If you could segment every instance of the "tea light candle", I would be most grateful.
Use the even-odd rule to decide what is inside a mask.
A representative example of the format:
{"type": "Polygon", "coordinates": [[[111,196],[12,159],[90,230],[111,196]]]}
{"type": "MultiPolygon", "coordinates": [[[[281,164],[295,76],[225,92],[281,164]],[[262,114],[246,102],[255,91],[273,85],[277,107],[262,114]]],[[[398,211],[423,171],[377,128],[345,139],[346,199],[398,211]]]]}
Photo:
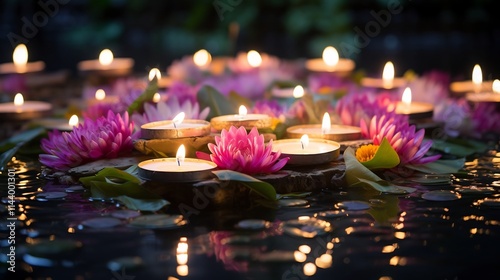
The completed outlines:
{"type": "Polygon", "coordinates": [[[34,122],[35,125],[41,126],[49,130],[70,131],[72,131],[74,127],[80,123],[79,119],[77,115],[72,115],[69,120],[65,119],[57,118],[48,118],[39,120],[34,122]]]}
{"type": "Polygon", "coordinates": [[[434,107],[432,103],[419,102],[412,102],[412,95],[410,87],[406,87],[403,93],[401,101],[397,103],[395,110],[397,114],[408,115],[410,119],[432,118],[433,114],[434,107]]]}
{"type": "Polygon", "coordinates": [[[78,63],[78,67],[79,71],[86,73],[97,73],[106,76],[115,76],[126,75],[130,73],[132,69],[134,64],[134,60],[130,58],[114,58],[112,51],[108,49],[105,49],[100,52],[98,60],[85,60],[78,63]]]}
{"type": "Polygon", "coordinates": [[[495,79],[492,84],[492,90],[493,91],[489,92],[467,93],[466,97],[468,101],[476,103],[488,102],[489,103],[500,103],[500,80],[496,79],[495,79]]]}
{"type": "Polygon", "coordinates": [[[217,165],[210,161],[191,158],[185,158],[186,150],[184,145],[181,145],[178,150],[175,158],[160,158],[143,161],[138,164],[139,170],[139,176],[147,180],[165,182],[192,182],[204,180],[211,177],[211,170],[215,169],[217,165]]]}
{"type": "Polygon", "coordinates": [[[295,99],[303,97],[305,93],[305,89],[300,85],[298,85],[294,87],[288,87],[284,88],[274,87],[272,90],[272,95],[273,97],[286,99],[291,98],[295,99]]]}
{"type": "Polygon", "coordinates": [[[361,84],[366,87],[369,87],[383,89],[389,89],[400,88],[406,84],[406,80],[403,78],[395,78],[395,72],[394,65],[391,61],[387,61],[385,65],[383,71],[381,80],[380,78],[365,77],[361,80],[361,84]]]}
{"type": "Polygon", "coordinates": [[[450,90],[455,93],[463,94],[471,92],[478,93],[485,91],[488,92],[493,87],[492,81],[483,81],[482,71],[480,65],[476,64],[473,68],[472,75],[472,80],[452,82],[450,85],[450,90]]]}
{"type": "Polygon", "coordinates": [[[329,46],[324,49],[322,54],[322,58],[308,59],[305,65],[306,69],[313,72],[328,72],[349,73],[355,68],[355,64],[353,60],[344,58],[340,58],[337,50],[333,46],[329,46]]]}
{"type": "Polygon", "coordinates": [[[203,49],[202,49],[198,51],[193,55],[193,61],[195,65],[199,68],[203,70],[207,70],[210,66],[212,60],[212,56],[211,55],[207,50],[203,49]]]}
{"type": "Polygon", "coordinates": [[[118,96],[108,96],[104,90],[102,89],[97,89],[95,93],[95,97],[92,99],[87,100],[88,106],[93,105],[97,103],[102,103],[115,104],[119,102],[120,102],[118,96]]]}
{"type": "Polygon", "coordinates": [[[193,137],[199,137],[209,135],[211,131],[211,127],[210,123],[204,120],[184,120],[185,116],[185,112],[182,112],[177,115],[172,120],[166,121],[160,121],[148,123],[141,126],[141,134],[144,139],[171,139],[193,137]]]}
{"type": "Polygon", "coordinates": [[[360,139],[361,135],[361,128],[359,127],[343,125],[337,125],[331,124],[329,113],[325,113],[323,117],[322,124],[318,124],[298,125],[287,128],[287,134],[288,138],[299,138],[303,135],[306,134],[313,138],[324,139],[334,141],[345,141],[356,140],[360,139]]]}
{"type": "Polygon", "coordinates": [[[45,67],[45,63],[42,61],[28,62],[28,51],[26,45],[20,44],[13,50],[13,63],[8,63],[0,64],[0,74],[13,74],[18,73],[18,74],[42,71],[45,67]]]}
{"type": "Polygon", "coordinates": [[[322,139],[310,139],[308,135],[304,134],[298,142],[297,139],[289,139],[277,140],[272,142],[272,148],[273,152],[281,151],[280,157],[289,157],[287,164],[290,165],[312,165],[321,164],[333,161],[339,156],[340,150],[340,144],[334,141],[322,139]]]}
{"type": "Polygon", "coordinates": [[[49,114],[52,110],[52,106],[50,103],[38,101],[24,101],[24,97],[21,93],[17,93],[14,99],[14,102],[0,103],[0,119],[5,120],[13,120],[17,121],[34,119],[42,117],[49,114]]]}
{"type": "Polygon", "coordinates": [[[232,126],[238,127],[243,126],[248,130],[256,127],[259,129],[270,128],[272,125],[272,118],[265,114],[248,114],[247,109],[243,104],[239,108],[239,113],[234,115],[225,115],[212,118],[210,122],[213,128],[219,131],[223,129],[228,129],[232,126]]]}

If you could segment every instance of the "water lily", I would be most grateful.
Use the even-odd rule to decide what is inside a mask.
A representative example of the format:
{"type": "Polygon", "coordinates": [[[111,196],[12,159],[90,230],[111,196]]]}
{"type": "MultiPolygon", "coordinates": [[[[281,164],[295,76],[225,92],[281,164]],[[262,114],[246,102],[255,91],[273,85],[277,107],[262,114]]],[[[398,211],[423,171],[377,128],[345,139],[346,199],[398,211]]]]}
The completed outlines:
{"type": "Polygon", "coordinates": [[[210,158],[221,169],[227,169],[251,175],[256,174],[274,173],[280,170],[289,161],[288,157],[280,159],[281,152],[272,152],[272,140],[266,145],[264,142],[264,136],[260,134],[255,126],[248,134],[244,127],[237,128],[233,126],[228,129],[230,130],[223,129],[220,136],[215,136],[215,144],[209,142],[208,147],[211,153],[210,158]]]}
{"type": "Polygon", "coordinates": [[[368,124],[363,120],[361,120],[361,124],[362,134],[369,139],[372,139],[374,145],[380,145],[385,137],[387,140],[397,153],[399,156],[401,164],[423,164],[435,161],[440,158],[440,155],[436,155],[425,157],[426,154],[432,146],[432,141],[424,141],[425,130],[421,129],[417,131],[414,125],[410,125],[406,122],[397,119],[388,114],[374,116],[368,124]]]}
{"type": "Polygon", "coordinates": [[[130,152],[133,148],[133,140],[137,139],[137,133],[134,133],[134,125],[129,120],[128,113],[120,114],[115,114],[111,111],[108,111],[107,115],[94,120],[86,118],[83,123],[77,126],[70,132],[60,132],[56,130],[49,132],[47,138],[41,140],[41,148],[47,154],[41,154],[39,158],[41,163],[50,168],[64,171],[84,163],[104,158],[114,158],[124,153],[130,152]]]}
{"type": "Polygon", "coordinates": [[[185,119],[206,119],[209,113],[210,108],[204,108],[201,112],[200,110],[198,102],[193,102],[187,98],[184,102],[180,102],[178,98],[174,96],[170,96],[166,101],[161,101],[155,104],[153,103],[144,103],[144,113],[135,113],[132,115],[132,119],[137,128],[146,123],[157,121],[170,120],[174,118],[178,113],[185,112],[185,119]]]}

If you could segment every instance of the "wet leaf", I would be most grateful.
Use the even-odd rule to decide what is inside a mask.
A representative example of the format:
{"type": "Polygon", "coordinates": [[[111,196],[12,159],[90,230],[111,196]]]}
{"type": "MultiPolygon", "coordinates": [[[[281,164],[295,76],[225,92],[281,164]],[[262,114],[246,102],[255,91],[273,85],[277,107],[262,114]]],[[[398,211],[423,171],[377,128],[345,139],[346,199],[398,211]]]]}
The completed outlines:
{"type": "Polygon", "coordinates": [[[414,188],[399,186],[384,180],[383,180],[367,168],[360,163],[355,157],[353,148],[349,147],[344,151],[344,158],[346,166],[346,176],[345,176],[347,183],[351,186],[360,185],[364,186],[368,186],[377,190],[384,193],[393,193],[398,194],[415,192],[414,188]]]}
{"type": "Polygon", "coordinates": [[[417,165],[405,165],[410,169],[429,174],[449,174],[458,172],[465,164],[465,158],[459,158],[461,159],[447,160],[439,160],[425,164],[417,165]]]}
{"type": "Polygon", "coordinates": [[[215,171],[211,171],[218,177],[219,180],[226,181],[237,181],[250,188],[250,189],[268,200],[277,200],[277,196],[276,191],[272,185],[266,182],[257,179],[249,175],[234,171],[230,170],[219,170],[215,171]]]}

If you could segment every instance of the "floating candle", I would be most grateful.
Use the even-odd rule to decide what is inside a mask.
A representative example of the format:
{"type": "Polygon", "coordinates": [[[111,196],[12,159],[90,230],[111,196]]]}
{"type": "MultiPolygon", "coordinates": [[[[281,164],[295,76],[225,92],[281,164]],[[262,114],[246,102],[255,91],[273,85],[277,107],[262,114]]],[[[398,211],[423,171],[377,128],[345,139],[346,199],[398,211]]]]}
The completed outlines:
{"type": "Polygon", "coordinates": [[[492,84],[492,91],[473,93],[467,93],[466,97],[468,101],[476,103],[500,103],[500,80],[496,79],[495,79],[492,84]]]}
{"type": "Polygon", "coordinates": [[[289,157],[287,164],[290,165],[312,165],[321,164],[333,161],[339,156],[340,144],[334,141],[322,139],[310,139],[307,134],[304,134],[298,142],[297,139],[289,139],[277,140],[272,142],[272,148],[273,152],[281,151],[281,157],[289,157]]]}
{"type": "Polygon", "coordinates": [[[483,81],[482,72],[480,65],[476,64],[473,68],[472,73],[472,80],[460,81],[452,82],[450,85],[450,90],[455,93],[460,94],[464,94],[472,92],[477,93],[490,91],[493,85],[493,81],[483,81]]]}
{"type": "Polygon", "coordinates": [[[406,87],[403,93],[401,101],[397,103],[396,108],[396,114],[408,115],[410,119],[414,119],[431,118],[433,115],[434,106],[430,103],[420,102],[412,102],[412,95],[410,87],[406,87]]]}
{"type": "Polygon", "coordinates": [[[335,141],[343,141],[356,140],[360,139],[361,135],[361,128],[359,127],[343,125],[335,125],[330,123],[330,117],[328,113],[325,113],[321,124],[298,125],[287,128],[287,136],[290,138],[299,138],[303,135],[306,134],[313,138],[323,139],[335,141]]]}
{"type": "Polygon", "coordinates": [[[272,96],[278,98],[290,98],[295,99],[303,97],[305,93],[305,89],[300,85],[298,85],[294,87],[286,87],[284,88],[276,87],[272,89],[272,96]]]}
{"type": "Polygon", "coordinates": [[[211,161],[189,158],[185,158],[185,149],[184,145],[181,145],[178,150],[175,158],[161,158],[143,161],[138,164],[139,170],[139,175],[145,179],[153,181],[168,182],[192,182],[204,180],[211,177],[211,170],[215,169],[217,165],[211,161]]]}
{"type": "Polygon", "coordinates": [[[104,76],[115,76],[128,75],[132,70],[134,64],[134,60],[130,58],[115,58],[111,50],[105,49],[100,52],[98,60],[85,60],[78,63],[78,67],[79,71],[86,73],[97,73],[104,76]]]}
{"type": "Polygon", "coordinates": [[[118,96],[111,96],[107,95],[105,91],[102,89],[97,89],[96,91],[93,100],[91,97],[88,101],[87,99],[87,105],[93,105],[97,103],[101,103],[114,104],[121,102],[120,101],[118,96]]]}
{"type": "Polygon", "coordinates": [[[212,57],[210,53],[206,50],[204,49],[202,49],[198,51],[193,55],[193,60],[196,66],[197,66],[201,69],[205,70],[209,67],[212,60],[212,57]]]}
{"type": "Polygon", "coordinates": [[[212,118],[210,122],[212,127],[217,130],[228,129],[232,126],[238,127],[243,126],[247,129],[251,129],[256,126],[258,129],[269,128],[272,126],[272,118],[265,114],[248,114],[247,109],[243,104],[239,108],[239,113],[234,115],[225,115],[212,118]]]}
{"type": "Polygon", "coordinates": [[[28,51],[26,45],[20,44],[13,50],[13,63],[5,63],[0,65],[0,74],[26,73],[42,71],[45,67],[45,63],[42,61],[28,62],[28,51]]]}
{"type": "Polygon", "coordinates": [[[328,72],[349,73],[355,68],[355,64],[353,60],[344,58],[340,58],[338,52],[334,47],[329,46],[324,49],[322,54],[322,58],[308,59],[305,65],[306,69],[313,72],[328,72]]]}
{"type": "Polygon", "coordinates": [[[50,103],[38,101],[24,101],[23,95],[21,93],[17,93],[15,97],[13,102],[0,103],[0,119],[5,120],[15,120],[17,121],[34,119],[42,117],[47,115],[51,113],[52,109],[52,105],[50,103]]]}
{"type": "Polygon", "coordinates": [[[191,137],[199,137],[209,135],[211,131],[211,127],[210,123],[204,120],[184,120],[185,112],[180,112],[174,119],[167,121],[158,121],[145,124],[141,126],[142,138],[147,139],[171,139],[191,137]]]}
{"type": "Polygon", "coordinates": [[[72,115],[70,119],[69,120],[60,118],[46,118],[38,120],[35,120],[33,123],[36,125],[41,126],[49,130],[70,131],[72,131],[74,127],[80,123],[77,115],[72,115]]]}
{"type": "Polygon", "coordinates": [[[369,87],[383,89],[389,89],[400,88],[406,84],[406,80],[403,78],[395,78],[395,72],[394,65],[391,61],[387,61],[383,68],[382,78],[376,78],[366,77],[361,80],[361,84],[366,87],[369,87]]]}

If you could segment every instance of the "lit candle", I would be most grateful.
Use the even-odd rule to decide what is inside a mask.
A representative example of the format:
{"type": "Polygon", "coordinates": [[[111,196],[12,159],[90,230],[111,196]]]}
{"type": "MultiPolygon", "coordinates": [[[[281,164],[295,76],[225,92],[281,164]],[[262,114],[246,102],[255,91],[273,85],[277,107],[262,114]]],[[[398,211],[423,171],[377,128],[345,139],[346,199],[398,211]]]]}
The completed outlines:
{"type": "Polygon", "coordinates": [[[52,110],[52,106],[50,103],[38,101],[24,101],[24,97],[21,93],[17,93],[14,98],[13,102],[0,103],[0,119],[5,120],[27,120],[39,118],[44,116],[50,114],[52,110]]]}
{"type": "Polygon", "coordinates": [[[273,97],[283,99],[291,99],[291,101],[294,101],[294,99],[302,98],[304,96],[305,92],[305,91],[304,87],[300,85],[296,85],[295,87],[274,87],[271,92],[273,97]]]}
{"type": "Polygon", "coordinates": [[[115,58],[111,50],[107,49],[103,49],[99,55],[98,60],[85,60],[78,63],[78,67],[79,71],[87,73],[98,73],[105,76],[118,76],[125,75],[129,74],[132,70],[134,64],[134,60],[130,58],[115,58]]]}
{"type": "Polygon", "coordinates": [[[481,68],[479,64],[475,64],[472,71],[472,80],[460,81],[452,82],[450,85],[450,90],[457,94],[466,94],[471,92],[478,93],[485,91],[487,92],[491,90],[493,81],[483,81],[483,77],[481,68]]]}
{"type": "Polygon", "coordinates": [[[313,138],[323,139],[335,141],[343,141],[356,140],[360,139],[361,135],[361,128],[359,127],[343,125],[337,125],[331,124],[329,113],[325,113],[323,117],[322,124],[312,124],[300,125],[292,126],[287,128],[287,136],[290,138],[299,138],[303,135],[306,134],[313,138]]]}
{"type": "Polygon", "coordinates": [[[121,102],[120,101],[118,96],[111,96],[107,95],[105,91],[102,89],[97,89],[94,95],[94,96],[93,100],[91,97],[87,102],[88,102],[88,105],[93,105],[97,103],[101,103],[114,104],[121,102]]]}
{"type": "Polygon", "coordinates": [[[0,74],[24,73],[37,72],[42,71],[45,67],[45,63],[41,61],[32,62],[28,62],[28,51],[26,45],[20,43],[14,50],[12,55],[13,63],[5,63],[0,65],[0,74]]]}
{"type": "Polygon", "coordinates": [[[239,108],[239,113],[234,115],[224,115],[215,117],[211,119],[210,123],[213,128],[219,131],[223,129],[228,129],[232,126],[238,127],[243,126],[249,130],[256,126],[258,129],[269,128],[272,126],[272,118],[266,114],[248,114],[247,109],[243,104],[239,108]]]}
{"type": "MultiPolygon", "coordinates": [[[[212,177],[211,171],[217,167],[215,163],[209,161],[191,158],[185,158],[185,154],[186,150],[183,144],[179,148],[175,158],[161,158],[143,161],[138,164],[139,170],[139,175],[143,178],[147,180],[163,182],[192,182],[204,180],[212,177]]],[[[186,244],[186,251],[187,249],[187,242],[186,244]]]]}
{"type": "Polygon", "coordinates": [[[322,164],[333,161],[339,156],[340,150],[340,144],[334,141],[323,139],[310,138],[307,134],[301,135],[300,142],[295,139],[289,139],[277,140],[272,142],[272,148],[273,152],[281,152],[280,157],[289,157],[287,164],[290,165],[311,165],[322,164]]]}
{"type": "Polygon", "coordinates": [[[336,72],[340,74],[346,74],[351,72],[355,68],[355,64],[353,60],[344,58],[340,58],[337,50],[332,46],[327,46],[323,51],[322,58],[307,59],[305,66],[307,70],[314,72],[336,72]]]}
{"type": "Polygon", "coordinates": [[[69,120],[65,119],[57,118],[46,118],[38,120],[35,120],[33,123],[36,125],[41,126],[49,130],[53,130],[55,129],[61,131],[72,131],[75,126],[79,124],[79,119],[77,115],[72,115],[69,120]]]}
{"type": "Polygon", "coordinates": [[[211,127],[210,123],[204,120],[185,120],[185,113],[181,112],[175,116],[172,120],[166,121],[159,121],[147,123],[141,126],[141,130],[142,138],[147,139],[172,139],[192,137],[199,137],[209,135],[211,131],[211,127]]]}
{"type": "Polygon", "coordinates": [[[198,51],[193,55],[193,60],[196,66],[197,66],[201,69],[207,69],[209,66],[212,60],[212,56],[211,55],[207,50],[203,49],[202,49],[198,51]]]}
{"type": "Polygon", "coordinates": [[[406,79],[399,77],[395,77],[395,69],[394,64],[389,60],[384,66],[381,79],[377,78],[365,77],[361,80],[361,84],[366,87],[378,88],[383,89],[389,89],[400,88],[406,84],[406,79]]]}
{"type": "Polygon", "coordinates": [[[410,88],[406,87],[403,93],[401,101],[397,103],[396,108],[396,114],[408,115],[410,119],[415,119],[428,118],[432,117],[433,113],[434,107],[431,103],[419,102],[412,102],[412,93],[410,88]]]}
{"type": "Polygon", "coordinates": [[[476,103],[500,103],[500,80],[496,79],[492,82],[492,86],[491,91],[475,93],[467,93],[466,98],[468,101],[476,103]]]}
{"type": "Polygon", "coordinates": [[[252,50],[247,53],[247,60],[249,65],[254,68],[261,66],[262,62],[262,58],[260,54],[256,51],[254,50],[252,50]]]}

